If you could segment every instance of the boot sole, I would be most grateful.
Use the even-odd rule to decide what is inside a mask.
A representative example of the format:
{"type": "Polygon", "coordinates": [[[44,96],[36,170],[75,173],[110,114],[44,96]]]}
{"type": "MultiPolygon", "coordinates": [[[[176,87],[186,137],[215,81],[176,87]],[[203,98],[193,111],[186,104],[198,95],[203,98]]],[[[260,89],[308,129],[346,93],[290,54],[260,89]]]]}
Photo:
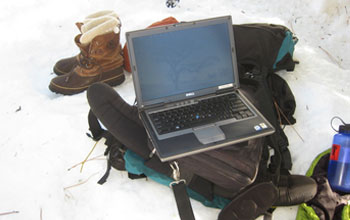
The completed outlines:
{"type": "MultiPolygon", "coordinates": [[[[72,88],[60,86],[56,84],[51,82],[49,86],[49,88],[52,92],[65,95],[72,95],[80,93],[86,90],[90,85],[84,86],[82,87],[72,88]]],[[[115,76],[115,77],[99,81],[98,82],[106,83],[107,84],[111,86],[116,86],[122,84],[125,80],[125,75],[122,73],[121,75],[115,76]]]]}

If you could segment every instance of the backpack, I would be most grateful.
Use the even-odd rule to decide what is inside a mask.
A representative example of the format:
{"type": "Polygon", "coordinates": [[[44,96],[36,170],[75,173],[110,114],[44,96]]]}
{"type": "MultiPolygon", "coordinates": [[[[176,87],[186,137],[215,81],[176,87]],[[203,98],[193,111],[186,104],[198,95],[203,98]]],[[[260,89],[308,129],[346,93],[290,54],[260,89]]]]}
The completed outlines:
{"type": "MultiPolygon", "coordinates": [[[[273,182],[277,187],[281,173],[288,174],[292,166],[291,158],[288,149],[288,140],[280,125],[292,124],[296,122],[293,116],[295,105],[294,97],[287,83],[273,72],[283,69],[290,71],[294,70],[295,63],[292,57],[297,40],[287,28],[279,25],[261,24],[246,24],[242,25],[232,25],[234,30],[241,87],[246,96],[273,125],[277,132],[265,138],[259,138],[219,149],[178,159],[175,163],[162,163],[153,151],[147,158],[131,146],[123,146],[108,130],[104,130],[99,123],[98,119],[90,109],[88,118],[92,139],[97,140],[105,138],[107,147],[105,154],[108,160],[106,173],[98,183],[103,184],[106,180],[110,171],[111,167],[128,172],[131,179],[135,179],[147,177],[163,184],[172,186],[174,190],[180,192],[178,206],[181,219],[194,219],[189,206],[189,200],[183,195],[188,193],[190,197],[195,199],[207,206],[224,209],[248,187],[254,183],[273,182]],[[177,178],[181,169],[181,178],[188,180],[185,184],[179,181],[173,184],[177,178]],[[185,193],[183,189],[174,189],[181,184],[185,186],[185,193]],[[272,147],[275,155],[270,158],[269,152],[272,147]]],[[[272,196],[271,203],[268,203],[265,212],[272,204],[276,198],[272,196]]],[[[277,194],[277,189],[270,194],[277,194]]]]}

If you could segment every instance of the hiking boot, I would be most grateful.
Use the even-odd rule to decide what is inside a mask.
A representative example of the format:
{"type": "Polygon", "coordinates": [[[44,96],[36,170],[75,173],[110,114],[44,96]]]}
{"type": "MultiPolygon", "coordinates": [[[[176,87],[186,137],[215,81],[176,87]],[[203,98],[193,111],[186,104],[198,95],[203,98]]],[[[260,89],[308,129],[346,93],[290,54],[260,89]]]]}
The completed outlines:
{"type": "Polygon", "coordinates": [[[85,45],[81,44],[80,41],[81,34],[76,37],[75,41],[81,52],[76,58],[77,65],[67,74],[53,78],[49,86],[49,89],[54,92],[66,95],[70,95],[79,93],[87,89],[92,84],[96,82],[104,82],[112,86],[120,85],[125,79],[123,71],[123,58],[121,54],[121,46],[119,43],[119,39],[120,35],[113,32],[102,35],[96,36],[89,44],[85,45]]]}
{"type": "MultiPolygon", "coordinates": [[[[85,32],[87,32],[95,27],[107,21],[116,20],[118,24],[116,26],[120,27],[120,21],[118,16],[114,11],[108,10],[104,10],[106,11],[99,11],[94,13],[87,16],[83,22],[77,22],[76,25],[82,35],[85,32]]],[[[78,55],[67,58],[62,59],[56,62],[54,66],[53,71],[58,76],[67,74],[73,70],[78,64],[79,60],[79,56],[82,54],[78,54],[78,55]]]]}

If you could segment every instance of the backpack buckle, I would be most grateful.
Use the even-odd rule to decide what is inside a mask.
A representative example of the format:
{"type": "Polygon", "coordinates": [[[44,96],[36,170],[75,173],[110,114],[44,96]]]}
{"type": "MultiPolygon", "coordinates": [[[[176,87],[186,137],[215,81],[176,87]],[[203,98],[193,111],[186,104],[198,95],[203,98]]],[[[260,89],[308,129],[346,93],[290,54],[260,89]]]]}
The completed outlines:
{"type": "Polygon", "coordinates": [[[180,180],[180,172],[178,164],[176,161],[172,161],[174,162],[170,163],[170,166],[173,171],[172,176],[175,181],[176,181],[180,180]]]}
{"type": "Polygon", "coordinates": [[[172,188],[173,186],[178,184],[182,182],[182,183],[186,184],[186,181],[184,179],[180,179],[180,170],[177,162],[175,161],[174,161],[169,164],[172,170],[173,170],[172,177],[175,181],[173,181],[168,185],[172,188]]]}

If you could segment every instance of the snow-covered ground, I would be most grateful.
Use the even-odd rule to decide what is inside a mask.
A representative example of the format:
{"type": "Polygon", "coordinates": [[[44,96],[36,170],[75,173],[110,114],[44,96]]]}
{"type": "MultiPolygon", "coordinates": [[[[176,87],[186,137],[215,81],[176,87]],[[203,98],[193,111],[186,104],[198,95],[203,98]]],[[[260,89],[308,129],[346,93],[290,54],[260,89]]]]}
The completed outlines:
{"type": "MultiPolygon", "coordinates": [[[[62,96],[48,91],[48,84],[53,77],[52,68],[57,60],[77,54],[78,50],[72,41],[78,30],[74,24],[89,14],[103,9],[114,10],[119,14],[122,21],[122,31],[121,44],[125,43],[124,33],[131,30],[143,28],[156,21],[171,16],[183,21],[226,15],[232,15],[234,23],[267,22],[285,25],[291,29],[299,39],[294,56],[300,63],[293,72],[278,73],[287,80],[296,98],[297,106],[295,116],[297,120],[295,127],[305,141],[301,140],[291,127],[286,128],[294,164],[292,174],[304,174],[313,159],[317,154],[330,147],[334,133],[330,126],[330,119],[337,114],[350,124],[350,2],[346,0],[272,0],[268,1],[256,0],[239,1],[235,0],[199,1],[181,0],[177,8],[170,9],[165,6],[165,0],[140,1],[136,0],[123,1],[119,0],[77,0],[73,1],[13,0],[0,3],[1,50],[0,57],[2,83],[0,87],[1,106],[0,110],[0,219],[42,219],[46,220],[63,219],[77,220],[84,219],[92,220],[99,219],[179,219],[173,195],[170,189],[150,180],[130,180],[124,172],[113,171],[105,184],[101,186],[96,183],[105,171],[106,161],[102,156],[85,164],[84,169],[80,173],[80,166],[72,167],[84,159],[95,143],[84,134],[88,131],[87,114],[89,109],[85,92],[74,96],[62,96]]],[[[212,220],[217,218],[219,210],[205,207],[198,202],[192,200],[193,209],[197,220],[212,220]]],[[[128,73],[126,82],[114,88],[131,104],[135,98],[131,76],[128,73]]],[[[284,220],[295,219],[297,207],[277,208],[272,219],[284,220]]],[[[101,156],[105,148],[102,141],[97,146],[91,157],[101,156]]]]}

